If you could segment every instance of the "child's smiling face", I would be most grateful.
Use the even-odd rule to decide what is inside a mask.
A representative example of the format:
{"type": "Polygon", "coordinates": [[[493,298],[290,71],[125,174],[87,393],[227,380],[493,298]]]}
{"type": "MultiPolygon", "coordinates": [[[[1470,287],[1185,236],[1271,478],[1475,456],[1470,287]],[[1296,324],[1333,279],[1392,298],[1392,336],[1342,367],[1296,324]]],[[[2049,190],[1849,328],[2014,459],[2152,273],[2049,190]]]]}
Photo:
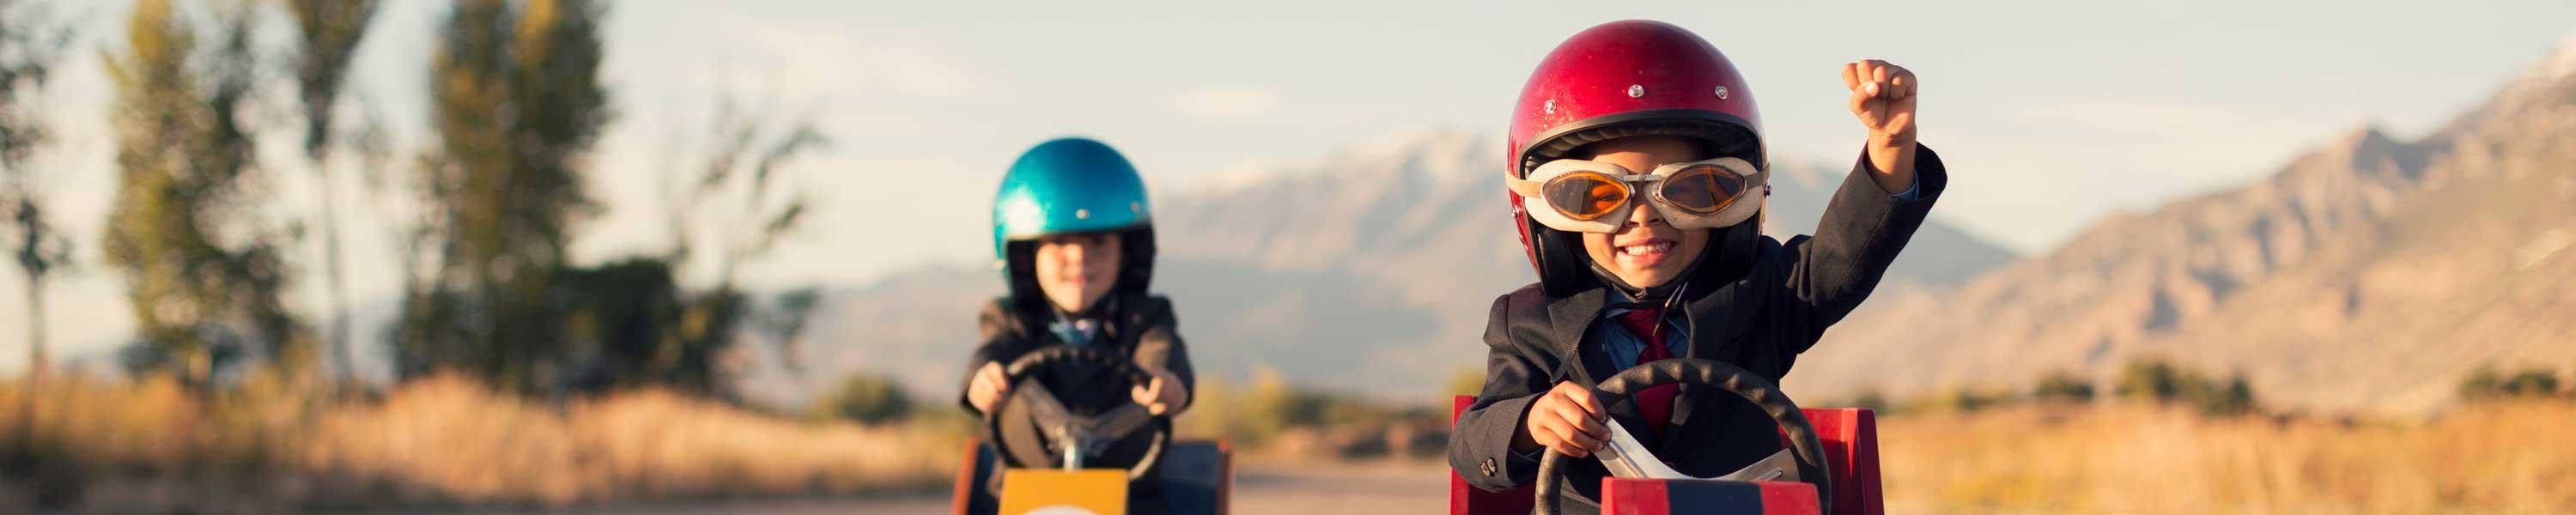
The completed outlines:
{"type": "MultiPolygon", "coordinates": [[[[1584,246],[1591,260],[1632,287],[1649,288],[1666,284],[1681,274],[1704,250],[1712,230],[1682,230],[1673,227],[1646,202],[1632,202],[1624,223],[1615,234],[1582,233],[1584,246]]],[[[1608,140],[1586,146],[1570,157],[1615,164],[1630,170],[1653,170],[1660,164],[1695,161],[1705,158],[1701,148],[1688,139],[1666,136],[1642,136],[1608,140]]]]}
{"type": "Polygon", "coordinates": [[[1068,312],[1081,313],[1096,305],[1116,283],[1123,257],[1119,237],[1115,234],[1105,232],[1047,236],[1038,239],[1035,257],[1035,278],[1045,296],[1057,307],[1068,312]]]}

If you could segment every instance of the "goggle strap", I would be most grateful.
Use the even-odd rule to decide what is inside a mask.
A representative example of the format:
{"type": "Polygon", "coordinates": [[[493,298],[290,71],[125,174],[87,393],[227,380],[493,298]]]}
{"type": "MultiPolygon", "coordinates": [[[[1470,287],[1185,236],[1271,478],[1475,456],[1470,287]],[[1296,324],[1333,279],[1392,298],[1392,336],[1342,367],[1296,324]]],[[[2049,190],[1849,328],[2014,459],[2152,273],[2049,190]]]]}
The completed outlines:
{"type": "Polygon", "coordinates": [[[1506,176],[1506,185],[1513,192],[1527,198],[1544,198],[1544,183],[1506,176]]]}

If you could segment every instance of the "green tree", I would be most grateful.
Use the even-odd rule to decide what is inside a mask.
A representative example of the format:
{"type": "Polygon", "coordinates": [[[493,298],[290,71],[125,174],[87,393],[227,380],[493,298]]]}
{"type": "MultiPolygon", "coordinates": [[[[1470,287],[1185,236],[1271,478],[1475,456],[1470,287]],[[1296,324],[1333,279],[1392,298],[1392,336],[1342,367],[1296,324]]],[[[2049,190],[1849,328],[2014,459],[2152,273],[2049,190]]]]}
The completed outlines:
{"type": "Polygon", "coordinates": [[[584,157],[612,116],[608,92],[600,82],[602,6],[589,0],[456,0],[433,55],[430,84],[436,145],[419,159],[422,202],[432,208],[416,233],[423,244],[408,284],[403,319],[395,330],[399,370],[405,377],[440,369],[466,370],[511,391],[564,393],[652,384],[722,394],[734,336],[746,322],[751,305],[735,281],[741,267],[771,251],[803,218],[808,206],[802,190],[782,186],[785,165],[824,142],[808,123],[780,125],[727,108],[713,126],[717,142],[670,208],[676,243],[669,255],[631,257],[587,268],[570,262],[566,253],[577,224],[597,209],[581,186],[588,171],[584,157]],[[716,275],[701,288],[681,280],[699,246],[710,241],[716,275]],[[687,229],[701,220],[717,220],[718,238],[691,239],[687,229]]]}
{"type": "Polygon", "coordinates": [[[364,37],[379,4],[378,0],[286,0],[286,4],[298,30],[295,73],[305,126],[304,150],[317,184],[317,221],[322,237],[324,274],[330,307],[327,337],[335,370],[344,375],[352,369],[348,345],[349,319],[338,228],[336,185],[330,174],[330,159],[338,102],[351,60],[364,37]]]}
{"type": "Polygon", "coordinates": [[[820,306],[821,290],[810,286],[790,290],[779,294],[770,303],[770,307],[759,314],[759,327],[778,347],[781,358],[790,371],[802,373],[801,338],[815,309],[820,306]]]}
{"type": "Polygon", "coordinates": [[[485,377],[503,388],[525,391],[566,384],[574,373],[565,366],[564,294],[551,288],[568,269],[567,252],[572,226],[594,209],[583,186],[584,157],[612,117],[607,90],[600,80],[602,6],[588,0],[455,0],[433,51],[428,82],[436,146],[422,155],[420,186],[430,209],[423,228],[432,254],[411,284],[396,337],[398,370],[406,376],[452,367],[485,377]]]}
{"type": "Polygon", "coordinates": [[[70,260],[70,240],[52,224],[36,171],[29,166],[34,154],[50,142],[50,128],[42,112],[40,97],[72,34],[67,25],[51,17],[43,5],[20,0],[0,0],[0,216],[7,217],[7,242],[23,277],[30,378],[41,381],[49,367],[42,288],[49,273],[70,260]]]}
{"type": "Polygon", "coordinates": [[[724,219],[714,240],[717,263],[716,291],[734,290],[739,269],[745,262],[763,257],[776,248],[781,238],[800,224],[812,200],[802,189],[781,190],[781,172],[795,160],[830,143],[807,119],[784,125],[771,122],[767,110],[745,111],[729,96],[719,98],[707,158],[693,176],[678,179],[687,181],[669,214],[674,241],[672,261],[682,262],[692,258],[700,242],[689,231],[693,220],[724,219]],[[708,209],[725,209],[724,213],[707,213],[708,209]],[[731,201],[723,205],[710,205],[722,201],[731,201]]]}
{"type": "Polygon", "coordinates": [[[736,109],[729,97],[720,97],[712,142],[692,175],[671,178],[686,184],[668,206],[674,243],[667,256],[630,258],[601,269],[575,269],[569,291],[578,292],[571,315],[573,354],[594,357],[595,366],[583,367],[584,386],[593,388],[659,384],[724,395],[727,375],[749,360],[734,345],[743,328],[770,331],[782,356],[793,355],[795,337],[819,297],[812,292],[787,292],[769,313],[757,313],[737,281],[741,268],[773,251],[781,239],[801,224],[809,202],[802,189],[784,187],[789,164],[826,142],[810,123],[779,124],[762,115],[736,109]],[[700,286],[689,286],[679,273],[700,257],[712,257],[716,275],[700,286]],[[692,238],[691,227],[712,228],[709,238],[692,238]],[[624,328],[619,332],[598,332],[594,328],[624,328]]]}
{"type": "Polygon", "coordinates": [[[283,372],[296,373],[310,364],[310,346],[280,300],[289,276],[276,248],[282,235],[261,225],[255,217],[261,199],[246,185],[258,170],[250,119],[260,66],[251,41],[256,14],[247,3],[228,4],[214,14],[207,40],[166,0],[140,0],[127,21],[126,54],[106,59],[118,91],[110,119],[117,133],[118,193],[102,239],[106,257],[125,277],[146,367],[171,371],[192,384],[206,384],[224,347],[266,352],[283,372]]]}
{"type": "Polygon", "coordinates": [[[784,174],[793,162],[828,145],[828,138],[803,117],[789,123],[774,122],[771,109],[746,109],[730,95],[719,94],[704,161],[690,174],[673,174],[668,216],[673,242],[668,260],[678,268],[701,256],[700,249],[711,250],[717,272],[711,283],[694,294],[684,307],[690,320],[705,320],[684,335],[699,352],[725,352],[731,348],[734,329],[745,316],[762,317],[781,356],[797,354],[794,337],[818,298],[811,292],[785,294],[769,314],[749,313],[738,280],[741,268],[772,253],[783,237],[800,227],[812,201],[804,188],[782,188],[790,178],[784,174]],[[690,229],[705,226],[712,234],[699,236],[690,229]]]}

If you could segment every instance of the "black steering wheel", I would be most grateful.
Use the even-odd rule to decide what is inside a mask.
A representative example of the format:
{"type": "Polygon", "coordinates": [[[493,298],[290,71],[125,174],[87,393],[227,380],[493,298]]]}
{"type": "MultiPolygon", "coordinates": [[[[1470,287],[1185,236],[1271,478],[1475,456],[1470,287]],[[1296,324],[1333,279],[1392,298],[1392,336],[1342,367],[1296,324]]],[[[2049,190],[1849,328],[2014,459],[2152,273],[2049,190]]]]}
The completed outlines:
{"type": "MultiPolygon", "coordinates": [[[[1597,401],[1607,402],[1650,387],[1675,384],[1699,384],[1716,386],[1746,399],[1767,413],[1787,434],[1800,468],[1800,478],[1816,487],[1820,513],[1830,513],[1831,485],[1830,468],[1823,458],[1823,447],[1810,423],[1799,409],[1769,381],[1733,365],[1705,359],[1667,359],[1639,365],[1623,371],[1594,387],[1591,393],[1597,401]]],[[[1551,449],[1545,452],[1537,472],[1535,514],[1555,515],[1561,512],[1563,473],[1567,456],[1551,449]]]]}
{"type": "Polygon", "coordinates": [[[1128,402],[1092,416],[1076,415],[1040,382],[1029,380],[1036,371],[1072,363],[1086,363],[1110,367],[1112,373],[1135,387],[1149,384],[1153,376],[1123,356],[1070,345],[1052,345],[1023,355],[1004,368],[1007,393],[996,401],[983,417],[989,441],[995,442],[1001,462],[1012,468],[1067,466],[1065,455],[1090,456],[1139,431],[1151,431],[1153,437],[1144,457],[1127,471],[1130,481],[1145,477],[1156,465],[1173,432],[1169,417],[1153,415],[1145,406],[1128,402]],[[1047,449],[1039,450],[1003,448],[1009,445],[1002,437],[1001,413],[1013,402],[1028,402],[1029,412],[1047,449]],[[1050,457],[1045,463],[1028,463],[1016,451],[1036,451],[1029,454],[1050,457]]]}

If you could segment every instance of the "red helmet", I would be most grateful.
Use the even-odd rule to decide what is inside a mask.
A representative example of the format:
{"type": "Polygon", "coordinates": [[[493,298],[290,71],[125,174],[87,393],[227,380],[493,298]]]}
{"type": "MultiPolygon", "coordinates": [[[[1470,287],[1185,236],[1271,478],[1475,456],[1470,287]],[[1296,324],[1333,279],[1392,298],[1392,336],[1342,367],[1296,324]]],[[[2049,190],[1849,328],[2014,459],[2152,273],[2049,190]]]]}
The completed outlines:
{"type": "MultiPolygon", "coordinates": [[[[1541,164],[1561,157],[1586,144],[1614,138],[1647,135],[1681,136],[1700,140],[1718,155],[1742,157],[1767,170],[1759,113],[1744,79],[1730,61],[1710,43],[1681,27],[1649,20],[1626,20],[1599,25],[1576,34],[1550,52],[1528,79],[1513,112],[1508,144],[1507,173],[1519,179],[1541,164]]],[[[1521,240],[1546,288],[1557,294],[1590,275],[1578,249],[1552,251],[1554,237],[1532,238],[1553,231],[1539,225],[1526,213],[1521,195],[1508,192],[1521,240]]]]}

